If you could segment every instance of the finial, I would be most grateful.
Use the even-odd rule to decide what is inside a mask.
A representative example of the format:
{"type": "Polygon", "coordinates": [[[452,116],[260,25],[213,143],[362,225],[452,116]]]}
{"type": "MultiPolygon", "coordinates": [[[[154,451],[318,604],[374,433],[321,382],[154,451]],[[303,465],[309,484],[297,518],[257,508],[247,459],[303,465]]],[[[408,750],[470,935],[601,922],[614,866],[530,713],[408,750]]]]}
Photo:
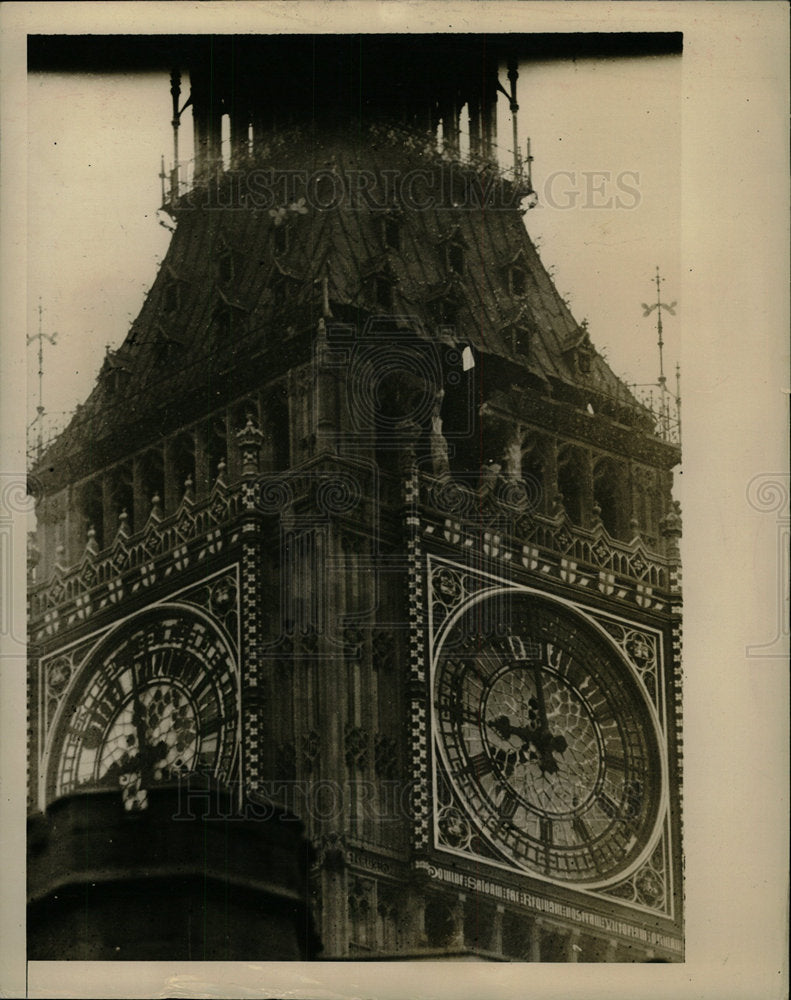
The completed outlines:
{"type": "Polygon", "coordinates": [[[670,510],[660,523],[660,528],[662,535],[666,540],[667,550],[668,557],[677,559],[679,556],[679,540],[682,534],[682,522],[680,505],[679,501],[673,500],[670,510]]]}
{"type": "Polygon", "coordinates": [[[652,281],[656,286],[656,302],[650,305],[642,302],[643,316],[647,318],[655,309],[657,313],[657,342],[659,357],[659,375],[657,380],[660,390],[660,398],[659,405],[663,435],[667,438],[669,434],[669,415],[666,396],[667,390],[663,364],[663,349],[664,345],[663,338],[662,313],[663,309],[671,315],[675,315],[676,300],[669,304],[661,301],[661,285],[664,281],[657,265],[655,275],[652,281]]]}
{"type": "Polygon", "coordinates": [[[252,417],[248,414],[245,427],[238,431],[236,436],[238,445],[242,454],[242,476],[249,476],[257,474],[259,470],[259,453],[264,436],[263,432],[254,424],[252,417]]]}
{"type": "Polygon", "coordinates": [[[191,500],[193,499],[193,484],[194,486],[192,475],[188,474],[184,482],[184,497],[191,500]]]}
{"type": "Polygon", "coordinates": [[[166,193],[165,185],[166,175],[164,154],[161,154],[161,163],[159,176],[161,183],[161,197],[160,204],[164,206],[166,199],[165,195],[166,193]]]}
{"type": "Polygon", "coordinates": [[[511,58],[508,63],[508,77],[510,85],[510,94],[506,94],[509,100],[509,109],[511,113],[514,168],[514,176],[517,181],[521,179],[522,168],[518,134],[518,114],[519,106],[517,100],[517,84],[518,74],[516,58],[511,58]]]}
{"type": "Polygon", "coordinates": [[[129,516],[127,511],[124,507],[119,514],[119,519],[118,534],[130,535],[129,516]]]}
{"type": "Polygon", "coordinates": [[[91,557],[97,554],[99,550],[96,535],[96,530],[94,525],[90,523],[87,533],[87,539],[85,549],[85,554],[91,557]]]}
{"type": "Polygon", "coordinates": [[[598,528],[603,526],[603,522],[601,516],[601,508],[598,503],[594,502],[592,510],[593,518],[593,527],[598,528]]]}
{"type": "Polygon", "coordinates": [[[161,499],[159,493],[155,492],[151,499],[151,515],[158,519],[162,518],[163,514],[161,506],[161,499]]]}
{"type": "Polygon", "coordinates": [[[38,309],[38,330],[36,334],[27,336],[26,340],[27,346],[34,342],[38,342],[38,404],[36,408],[37,415],[34,422],[38,422],[37,447],[36,445],[37,459],[40,459],[43,452],[43,430],[45,411],[43,396],[43,346],[44,340],[54,346],[57,341],[57,331],[50,334],[44,333],[42,324],[43,310],[40,298],[39,300],[38,309]]]}
{"type": "Polygon", "coordinates": [[[226,463],[224,458],[220,458],[220,459],[217,465],[217,473],[216,482],[221,484],[225,484],[225,479],[226,463]]]}
{"type": "Polygon", "coordinates": [[[526,153],[527,175],[527,184],[530,191],[532,192],[532,163],[534,159],[531,150],[531,138],[527,137],[526,153]]]}
{"type": "Polygon", "coordinates": [[[682,523],[680,502],[674,499],[670,510],[661,522],[661,528],[663,536],[668,537],[674,536],[679,538],[682,533],[682,523]]]}
{"type": "Polygon", "coordinates": [[[500,464],[496,462],[491,462],[481,467],[479,479],[478,493],[481,498],[489,495],[494,489],[502,468],[500,464]]]}
{"type": "Polygon", "coordinates": [[[56,567],[61,567],[61,568],[65,566],[65,549],[64,544],[60,543],[56,546],[55,555],[55,563],[56,567]]]}

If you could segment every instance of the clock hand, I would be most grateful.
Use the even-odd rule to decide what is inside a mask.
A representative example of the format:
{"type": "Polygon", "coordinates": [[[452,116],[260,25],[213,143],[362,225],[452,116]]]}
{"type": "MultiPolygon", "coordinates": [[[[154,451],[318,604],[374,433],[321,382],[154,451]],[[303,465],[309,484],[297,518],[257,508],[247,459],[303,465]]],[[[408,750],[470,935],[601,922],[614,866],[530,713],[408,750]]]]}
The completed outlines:
{"type": "Polygon", "coordinates": [[[507,716],[500,716],[486,723],[496,734],[506,741],[513,735],[521,739],[523,745],[518,751],[518,761],[523,764],[528,760],[527,751],[528,746],[534,746],[538,754],[541,768],[543,772],[555,773],[559,768],[552,753],[562,753],[567,747],[567,743],[563,735],[553,735],[548,728],[537,730],[529,726],[515,726],[507,716]]]}
{"type": "Polygon", "coordinates": [[[549,732],[546,706],[541,675],[541,662],[538,658],[532,661],[532,666],[535,677],[536,693],[540,724],[540,733],[549,732]]]}
{"type": "Polygon", "coordinates": [[[513,726],[507,716],[501,715],[492,721],[488,721],[487,725],[492,729],[504,740],[508,740],[515,731],[513,726]]]}
{"type": "MultiPolygon", "coordinates": [[[[564,736],[552,734],[548,721],[545,697],[543,688],[541,662],[538,658],[531,662],[535,678],[536,696],[539,718],[539,726],[538,731],[531,734],[529,740],[535,747],[539,756],[539,765],[543,774],[549,773],[553,774],[558,771],[558,764],[554,757],[554,753],[562,753],[566,750],[568,745],[564,736]]],[[[516,734],[522,738],[524,743],[528,742],[521,732],[516,734]]]]}
{"type": "Polygon", "coordinates": [[[507,740],[512,736],[518,737],[525,746],[531,743],[536,743],[539,732],[535,727],[530,725],[522,726],[514,725],[507,716],[502,715],[493,720],[487,722],[487,725],[497,733],[502,739],[507,740]]]}
{"type": "Polygon", "coordinates": [[[142,753],[144,747],[147,741],[145,713],[141,702],[136,665],[133,662],[132,669],[133,701],[133,721],[137,735],[138,749],[138,754],[142,753]]]}
{"type": "Polygon", "coordinates": [[[554,735],[547,729],[539,734],[533,741],[539,753],[539,765],[543,773],[556,773],[560,767],[554,757],[554,753],[562,753],[566,750],[568,745],[566,739],[561,735],[554,735]]]}

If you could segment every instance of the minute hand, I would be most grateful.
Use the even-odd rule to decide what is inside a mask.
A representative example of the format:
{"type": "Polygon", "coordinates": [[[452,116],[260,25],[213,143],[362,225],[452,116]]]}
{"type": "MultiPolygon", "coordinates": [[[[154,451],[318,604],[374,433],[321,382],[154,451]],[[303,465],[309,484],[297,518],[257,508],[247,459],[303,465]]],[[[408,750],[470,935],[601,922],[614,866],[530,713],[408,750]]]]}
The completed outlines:
{"type": "Polygon", "coordinates": [[[539,711],[540,723],[540,731],[544,733],[549,731],[546,707],[542,683],[541,672],[542,662],[537,659],[532,661],[531,666],[535,674],[536,693],[539,711]]]}
{"type": "Polygon", "coordinates": [[[532,739],[539,755],[539,764],[543,774],[555,774],[558,770],[558,764],[554,757],[554,752],[563,753],[567,747],[566,739],[561,735],[552,735],[549,728],[541,675],[541,660],[533,660],[532,665],[535,675],[537,700],[539,709],[540,725],[539,733],[532,739]]]}

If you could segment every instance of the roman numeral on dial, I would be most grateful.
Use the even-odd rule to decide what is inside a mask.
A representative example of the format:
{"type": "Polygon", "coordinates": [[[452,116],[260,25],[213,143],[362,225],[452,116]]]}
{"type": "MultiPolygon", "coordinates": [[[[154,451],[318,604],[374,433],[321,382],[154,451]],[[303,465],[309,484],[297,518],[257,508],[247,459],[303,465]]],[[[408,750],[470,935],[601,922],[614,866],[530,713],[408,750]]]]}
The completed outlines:
{"type": "Polygon", "coordinates": [[[577,838],[581,843],[586,844],[590,839],[590,832],[584,820],[579,816],[575,816],[572,821],[573,830],[577,838]]]}
{"type": "Polygon", "coordinates": [[[619,814],[619,806],[606,792],[601,792],[597,800],[602,811],[608,818],[613,819],[617,818],[619,814]]]}
{"type": "Polygon", "coordinates": [[[201,737],[204,738],[219,732],[223,724],[223,720],[221,716],[216,715],[200,723],[200,731],[201,737]]]}
{"type": "Polygon", "coordinates": [[[498,814],[501,822],[508,823],[512,821],[517,809],[519,805],[517,798],[510,791],[506,789],[498,806],[498,814]]]}
{"type": "Polygon", "coordinates": [[[478,779],[492,772],[493,768],[493,763],[490,757],[485,752],[481,752],[469,759],[466,770],[469,774],[478,779]]]}

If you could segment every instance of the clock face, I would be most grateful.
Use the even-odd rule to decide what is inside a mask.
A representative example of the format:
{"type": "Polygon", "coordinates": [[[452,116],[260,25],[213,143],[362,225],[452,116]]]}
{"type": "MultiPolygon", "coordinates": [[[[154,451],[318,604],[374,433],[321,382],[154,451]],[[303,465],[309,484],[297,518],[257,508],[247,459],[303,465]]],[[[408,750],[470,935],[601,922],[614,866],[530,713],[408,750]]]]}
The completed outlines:
{"type": "Polygon", "coordinates": [[[162,608],[147,612],[111,636],[84,665],[62,721],[50,779],[49,798],[84,788],[121,788],[128,809],[142,803],[142,789],[193,771],[229,778],[237,740],[237,673],[233,656],[220,634],[204,618],[183,609],[162,608]]]}
{"type": "Polygon", "coordinates": [[[453,625],[440,651],[434,677],[434,723],[437,749],[450,781],[480,835],[513,865],[556,881],[600,887],[619,878],[638,861],[657,828],[661,800],[662,762],[653,714],[628,665],[594,627],[563,606],[524,592],[501,594],[492,614],[477,603],[453,625]],[[496,625],[481,628],[487,618],[496,625]]]}

